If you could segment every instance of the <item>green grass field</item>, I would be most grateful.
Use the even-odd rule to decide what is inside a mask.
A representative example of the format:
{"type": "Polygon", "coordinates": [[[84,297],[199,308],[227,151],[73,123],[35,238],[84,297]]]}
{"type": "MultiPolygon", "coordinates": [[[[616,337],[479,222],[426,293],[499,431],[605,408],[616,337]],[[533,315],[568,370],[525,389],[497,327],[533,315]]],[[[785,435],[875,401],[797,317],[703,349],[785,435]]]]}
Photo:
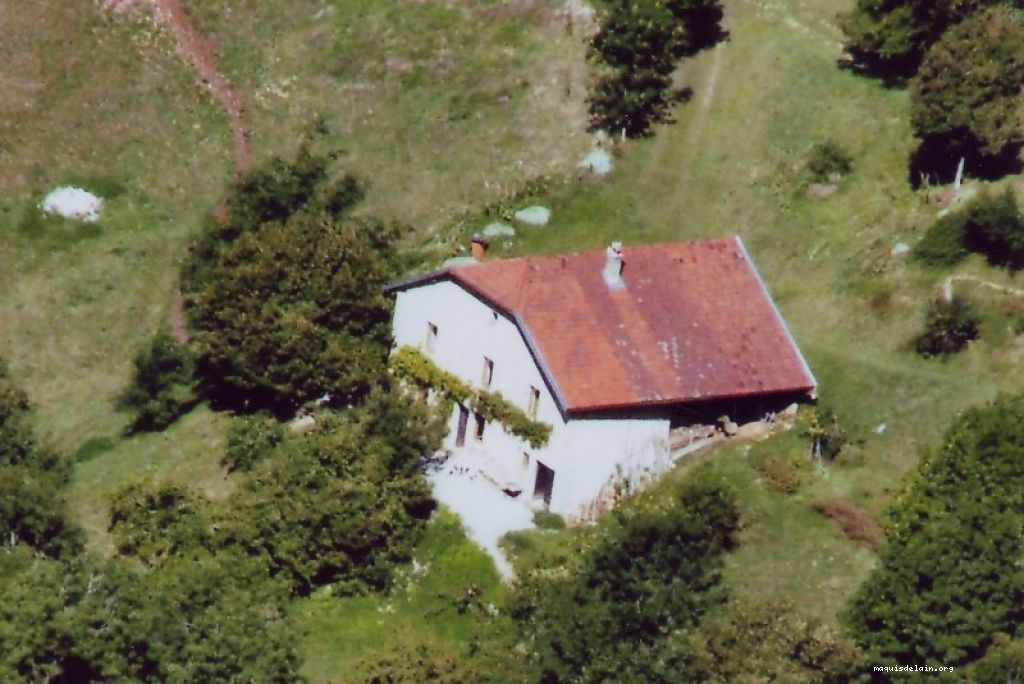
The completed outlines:
{"type": "MultiPolygon", "coordinates": [[[[409,221],[422,239],[456,245],[487,219],[452,229],[453,218],[496,201],[541,174],[567,179],[536,196],[554,209],[553,222],[494,246],[496,254],[523,254],[734,234],[741,234],[820,381],[820,395],[858,442],[829,468],[801,467],[798,491],[787,495],[764,486],[753,464],[766,454],[801,463],[807,446],[796,430],[750,447],[725,447],[685,465],[645,497],[663,496],[696,468],[709,469],[737,488],[744,519],[740,548],[728,557],[726,579],[735,597],[752,599],[787,598],[801,614],[832,621],[874,563],[875,553],[846,539],[811,507],[819,499],[844,499],[880,518],[908,473],[958,410],[1022,385],[1021,346],[1009,329],[1004,296],[964,285],[985,307],[983,338],[949,361],[919,359],[909,348],[928,301],[946,275],[891,256],[893,245],[917,241],[938,210],[928,190],[913,192],[905,175],[912,145],[907,95],[837,68],[840,36],[834,18],[847,0],[727,1],[728,41],[686,63],[679,77],[695,94],[654,137],[615,147],[615,171],[604,179],[575,179],[575,165],[588,146],[584,100],[587,69],[580,26],[569,32],[553,1],[520,13],[502,13],[495,2],[406,3],[323,0],[289,12],[283,2],[188,2],[200,28],[216,38],[222,67],[248,102],[257,159],[289,153],[315,128],[370,185],[366,210],[409,221]],[[809,196],[802,168],[812,144],[832,139],[852,152],[855,169],[829,198],[809,196]]],[[[0,18],[18,23],[1,49],[0,81],[25,95],[0,104],[0,350],[38,405],[38,427],[48,441],[71,454],[90,439],[110,437],[113,444],[77,466],[72,504],[96,552],[110,552],[105,533],[106,497],[137,478],[174,479],[221,498],[232,489],[218,464],[226,419],[202,408],[163,434],[121,440],[125,419],[112,402],[129,378],[131,357],[166,317],[184,247],[232,179],[227,121],[195,85],[163,36],[138,20],[100,18],[93,5],[41,0],[26,12],[0,9],[0,18]],[[104,190],[111,196],[98,230],[37,219],[30,208],[49,188],[69,181],[104,190]]],[[[443,514],[431,526],[417,559],[428,566],[386,597],[343,598],[319,595],[295,604],[292,620],[302,629],[306,671],[314,682],[357,679],[361,662],[386,653],[393,641],[459,648],[482,618],[453,609],[461,592],[475,582],[488,602],[502,603],[504,592],[485,559],[459,532],[451,517],[443,514]]],[[[550,561],[601,527],[531,534],[509,542],[521,571],[550,561]]],[[[1018,287],[1022,280],[971,258],[956,270],[1018,287]]]]}

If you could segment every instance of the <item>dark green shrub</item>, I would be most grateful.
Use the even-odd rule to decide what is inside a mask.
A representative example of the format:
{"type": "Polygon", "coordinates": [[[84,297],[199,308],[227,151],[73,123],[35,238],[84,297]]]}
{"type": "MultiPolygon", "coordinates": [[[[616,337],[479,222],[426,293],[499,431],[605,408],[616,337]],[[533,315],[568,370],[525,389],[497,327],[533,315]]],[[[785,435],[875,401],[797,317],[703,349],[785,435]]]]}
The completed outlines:
{"type": "Polygon", "coordinates": [[[894,80],[911,76],[918,68],[926,52],[949,28],[980,8],[1001,2],[1001,0],[888,0],[882,3],[875,0],[857,0],[854,10],[841,16],[840,25],[847,37],[845,47],[861,69],[876,76],[894,80]]]}
{"type": "Polygon", "coordinates": [[[5,361],[0,358],[0,467],[25,464],[34,460],[38,454],[35,440],[30,423],[30,413],[31,407],[27,394],[11,380],[5,361]]]}
{"type": "Polygon", "coordinates": [[[1024,640],[1012,641],[1007,634],[999,634],[994,637],[993,643],[984,657],[975,663],[970,669],[968,675],[968,681],[974,684],[987,684],[996,682],[1018,684],[1024,681],[1024,640]]]}
{"type": "Polygon", "coordinates": [[[129,428],[129,432],[158,431],[164,429],[195,406],[198,400],[194,388],[194,360],[190,350],[176,341],[167,330],[162,329],[154,337],[149,346],[137,355],[134,362],[135,368],[132,384],[120,398],[120,405],[134,412],[134,418],[129,428]]]}
{"type": "Polygon", "coordinates": [[[1024,265],[1024,221],[1013,193],[1008,190],[999,196],[982,195],[973,200],[959,211],[947,214],[937,220],[914,249],[915,258],[930,265],[948,266],[959,262],[970,252],[982,253],[991,264],[1019,268],[1024,265]]]}
{"type": "Polygon", "coordinates": [[[978,338],[980,331],[980,316],[975,305],[969,300],[955,294],[951,299],[939,298],[932,302],[926,314],[925,329],[915,341],[915,348],[918,354],[925,357],[944,356],[954,354],[966,348],[969,342],[978,338]]]}
{"type": "Polygon", "coordinates": [[[76,553],[81,547],[81,533],[67,519],[63,491],[70,478],[71,467],[67,459],[37,443],[31,427],[30,414],[31,407],[26,394],[11,381],[5,363],[0,358],[0,540],[5,544],[20,542],[29,545],[38,551],[56,557],[76,553]]]}
{"type": "MultiPolygon", "coordinates": [[[[945,33],[928,51],[911,85],[911,118],[917,137],[923,139],[939,137],[967,144],[966,156],[997,155],[1010,147],[1017,148],[1024,140],[1024,109],[1020,101],[1020,83],[1024,81],[1024,18],[1018,9],[1000,4],[972,15],[945,33]]],[[[964,5],[992,4],[977,2],[964,5]]]]}
{"type": "Polygon", "coordinates": [[[812,182],[822,183],[827,182],[833,182],[840,177],[852,172],[852,157],[844,148],[830,140],[826,140],[813,146],[810,151],[806,163],[807,171],[812,182]]]}
{"type": "Polygon", "coordinates": [[[230,518],[225,522],[225,543],[240,547],[247,555],[264,559],[273,574],[287,582],[294,592],[303,596],[319,586],[333,583],[342,594],[383,589],[389,585],[395,564],[408,561],[435,505],[420,466],[422,457],[437,448],[443,434],[443,424],[428,406],[410,400],[404,394],[377,392],[360,407],[335,416],[323,415],[315,432],[287,438],[270,457],[259,463],[234,500],[230,518]]]}
{"type": "Polygon", "coordinates": [[[133,484],[117,492],[111,500],[111,516],[109,529],[119,553],[134,556],[151,565],[159,563],[171,556],[189,553],[209,546],[213,537],[213,523],[206,500],[179,485],[155,485],[133,484]]]}
{"type": "Polygon", "coordinates": [[[1024,552],[1024,470],[1019,466],[1024,458],[1024,396],[1014,396],[965,412],[946,430],[939,453],[925,455],[911,489],[898,500],[891,511],[890,544],[883,550],[879,566],[862,585],[851,602],[846,617],[852,636],[868,651],[871,661],[907,664],[930,662],[961,665],[981,657],[998,632],[1012,633],[1024,619],[1024,569],[1019,562],[1024,552]]]}
{"type": "Polygon", "coordinates": [[[553,530],[561,530],[566,528],[566,521],[559,515],[546,510],[534,511],[533,520],[534,524],[540,529],[553,530]]]}
{"type": "Polygon", "coordinates": [[[1024,221],[1012,191],[1008,190],[1002,194],[994,197],[984,196],[972,202],[964,218],[964,241],[968,249],[984,254],[990,263],[1017,269],[1024,266],[1024,221]]]}
{"type": "Polygon", "coordinates": [[[229,553],[170,559],[157,570],[141,571],[117,560],[98,566],[82,563],[65,564],[18,554],[5,554],[0,572],[0,676],[3,681],[91,682],[96,681],[198,682],[301,682],[295,639],[284,619],[283,596],[258,562],[229,553]]]}
{"type": "Polygon", "coordinates": [[[969,253],[965,245],[966,214],[962,212],[948,213],[936,220],[923,237],[915,246],[912,253],[915,259],[931,266],[942,267],[955,265],[964,259],[969,253]]]}
{"type": "Polygon", "coordinates": [[[531,637],[545,681],[678,681],[682,655],[670,635],[695,626],[703,614],[722,599],[720,576],[722,556],[731,546],[739,523],[732,492],[716,484],[700,481],[685,485],[676,503],[667,509],[645,510],[622,516],[620,522],[597,541],[597,545],[580,560],[580,568],[574,572],[535,574],[523,580],[511,604],[511,614],[531,637]]]}
{"type": "Polygon", "coordinates": [[[250,471],[257,463],[270,454],[285,438],[287,428],[271,417],[263,415],[255,415],[237,418],[229,432],[224,456],[221,462],[229,471],[250,471]]]}

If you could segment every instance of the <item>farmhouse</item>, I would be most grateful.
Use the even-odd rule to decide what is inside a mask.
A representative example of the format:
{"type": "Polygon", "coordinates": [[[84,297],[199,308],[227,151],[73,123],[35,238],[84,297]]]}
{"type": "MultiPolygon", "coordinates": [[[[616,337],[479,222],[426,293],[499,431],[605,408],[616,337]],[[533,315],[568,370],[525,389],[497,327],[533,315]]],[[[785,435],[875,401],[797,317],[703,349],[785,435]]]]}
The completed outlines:
{"type": "Polygon", "coordinates": [[[458,385],[444,449],[498,484],[508,494],[576,521],[590,518],[609,506],[620,492],[656,477],[671,467],[679,435],[710,437],[720,419],[731,425],[760,417],[814,396],[816,381],[738,237],[706,241],[623,247],[552,256],[485,261],[481,242],[474,243],[475,262],[455,265],[388,285],[387,291],[397,296],[392,329],[398,351],[412,354],[458,385]],[[519,420],[497,420],[479,406],[493,406],[497,394],[519,420]],[[523,421],[549,427],[546,440],[522,429],[523,421]]]}

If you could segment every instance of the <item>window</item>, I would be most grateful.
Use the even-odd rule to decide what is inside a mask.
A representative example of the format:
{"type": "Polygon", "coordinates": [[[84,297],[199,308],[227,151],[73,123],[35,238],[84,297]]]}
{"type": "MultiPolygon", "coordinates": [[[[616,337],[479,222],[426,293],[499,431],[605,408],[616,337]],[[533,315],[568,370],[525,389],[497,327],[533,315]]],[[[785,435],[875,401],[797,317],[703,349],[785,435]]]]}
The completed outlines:
{"type": "Polygon", "coordinates": [[[555,475],[555,471],[538,460],[534,492],[534,498],[543,499],[545,506],[549,506],[551,500],[555,475]]]}
{"type": "Polygon", "coordinates": [[[477,441],[482,441],[486,424],[484,417],[478,413],[474,413],[475,421],[475,427],[474,436],[477,441]]]}
{"type": "Polygon", "coordinates": [[[428,353],[433,353],[438,334],[438,326],[431,322],[427,322],[427,330],[424,347],[428,353]]]}
{"type": "Polygon", "coordinates": [[[527,415],[532,419],[536,419],[538,411],[540,396],[540,391],[538,388],[531,386],[529,392],[527,411],[527,415]]]}
{"type": "Polygon", "coordinates": [[[469,410],[463,404],[458,404],[459,416],[458,420],[455,447],[464,447],[467,428],[469,414],[469,410]]]}
{"type": "Polygon", "coordinates": [[[490,359],[485,357],[484,360],[482,383],[485,387],[489,387],[492,383],[494,370],[494,362],[490,359]]]}

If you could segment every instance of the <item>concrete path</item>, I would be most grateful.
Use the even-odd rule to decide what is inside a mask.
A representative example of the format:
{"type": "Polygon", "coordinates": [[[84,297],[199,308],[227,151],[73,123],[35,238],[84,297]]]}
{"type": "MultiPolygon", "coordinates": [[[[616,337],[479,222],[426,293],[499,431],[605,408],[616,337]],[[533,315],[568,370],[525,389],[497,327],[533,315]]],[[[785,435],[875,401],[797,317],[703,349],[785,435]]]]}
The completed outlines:
{"type": "Polygon", "coordinates": [[[510,531],[534,528],[533,513],[525,504],[506,495],[490,481],[481,475],[473,465],[471,459],[453,457],[428,474],[435,498],[458,515],[467,531],[469,538],[482,547],[493,559],[498,572],[504,581],[509,582],[515,578],[514,569],[497,542],[510,531]]]}

